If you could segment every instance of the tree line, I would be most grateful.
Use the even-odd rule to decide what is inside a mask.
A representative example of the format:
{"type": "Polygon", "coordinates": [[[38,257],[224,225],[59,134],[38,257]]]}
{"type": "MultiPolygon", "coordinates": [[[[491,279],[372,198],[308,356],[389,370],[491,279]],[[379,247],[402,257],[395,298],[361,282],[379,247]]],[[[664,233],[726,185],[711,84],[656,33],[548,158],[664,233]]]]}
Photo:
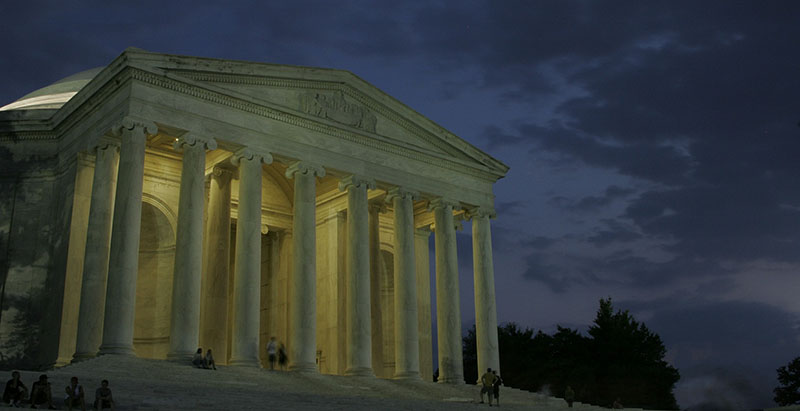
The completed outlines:
{"type": "MultiPolygon", "coordinates": [[[[575,392],[575,401],[608,407],[618,398],[627,407],[674,410],[679,409],[672,390],[680,377],[678,370],[664,360],[666,349],[660,337],[634,318],[628,311],[614,311],[610,298],[601,300],[597,315],[586,336],[575,330],[559,326],[553,335],[522,328],[513,322],[497,327],[500,356],[500,370],[506,386],[562,397],[568,385],[575,392]]],[[[478,378],[475,330],[474,325],[463,339],[464,374],[468,383],[475,384],[478,378]]]]}

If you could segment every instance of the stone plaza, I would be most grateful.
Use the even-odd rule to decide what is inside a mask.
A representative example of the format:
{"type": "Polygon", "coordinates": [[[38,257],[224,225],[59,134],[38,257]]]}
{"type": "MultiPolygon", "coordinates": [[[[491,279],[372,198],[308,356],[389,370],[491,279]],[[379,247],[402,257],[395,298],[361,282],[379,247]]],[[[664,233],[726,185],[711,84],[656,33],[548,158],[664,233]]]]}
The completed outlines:
{"type": "Polygon", "coordinates": [[[463,384],[462,337],[456,232],[462,220],[471,221],[478,369],[499,368],[499,360],[490,221],[494,214],[493,184],[508,172],[507,166],[347,71],[158,54],[130,48],[105,67],[76,74],[0,108],[0,247],[3,296],[0,323],[0,361],[15,359],[41,367],[60,366],[104,354],[187,361],[198,347],[212,348],[219,364],[250,367],[267,367],[266,344],[272,336],[287,346],[290,371],[430,381],[436,368],[442,383],[463,384]],[[431,262],[435,262],[435,314],[431,309],[431,262]],[[437,364],[433,364],[432,315],[436,315],[437,364]],[[431,235],[436,246],[432,257],[428,250],[431,235]]]}

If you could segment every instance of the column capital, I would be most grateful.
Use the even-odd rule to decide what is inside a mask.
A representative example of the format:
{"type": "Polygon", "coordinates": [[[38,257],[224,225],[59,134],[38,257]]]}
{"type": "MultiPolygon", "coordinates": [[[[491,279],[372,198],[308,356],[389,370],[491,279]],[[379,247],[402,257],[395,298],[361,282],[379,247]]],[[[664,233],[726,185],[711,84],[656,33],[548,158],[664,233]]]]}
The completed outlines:
{"type": "Polygon", "coordinates": [[[375,189],[375,180],[367,178],[362,176],[354,175],[348,175],[340,180],[339,185],[339,191],[347,191],[351,186],[357,188],[364,186],[368,189],[375,189]]]}
{"type": "Polygon", "coordinates": [[[211,150],[215,150],[217,146],[216,140],[212,138],[199,137],[191,134],[186,134],[176,139],[172,146],[176,150],[184,149],[185,146],[194,147],[211,150]]]}
{"type": "Polygon", "coordinates": [[[442,197],[431,199],[428,206],[428,211],[434,210],[438,208],[450,207],[454,210],[460,210],[461,208],[460,203],[456,200],[454,200],[442,197]]]}
{"type": "Polygon", "coordinates": [[[271,164],[273,160],[272,154],[265,152],[259,152],[248,147],[243,147],[235,152],[231,159],[232,164],[238,166],[242,160],[259,162],[265,164],[271,164]]]}
{"type": "Polygon", "coordinates": [[[429,237],[433,230],[432,230],[430,225],[426,225],[421,227],[415,228],[415,235],[429,237]]]}
{"type": "Polygon", "coordinates": [[[419,192],[411,190],[400,187],[393,187],[388,190],[385,200],[387,202],[392,202],[396,197],[402,199],[410,198],[413,201],[419,199],[419,192]]]}
{"type": "Polygon", "coordinates": [[[219,164],[215,164],[212,169],[211,175],[218,178],[226,178],[230,179],[236,177],[237,173],[236,171],[228,166],[223,166],[219,164]]]}
{"type": "Polygon", "coordinates": [[[148,121],[143,121],[130,117],[126,116],[118,123],[111,127],[111,133],[116,136],[121,136],[125,132],[133,132],[140,131],[145,137],[157,134],[158,132],[158,128],[155,123],[148,121]]]}
{"type": "Polygon", "coordinates": [[[477,207],[470,208],[465,210],[465,217],[470,220],[477,218],[482,218],[487,217],[491,219],[496,218],[497,214],[494,208],[481,206],[477,207]]]}
{"type": "Polygon", "coordinates": [[[387,207],[384,201],[370,201],[368,207],[369,212],[383,213],[387,212],[387,207]]]}
{"type": "Polygon", "coordinates": [[[269,227],[267,224],[263,223],[261,225],[261,233],[262,235],[266,235],[270,232],[269,227]]]}
{"type": "Polygon", "coordinates": [[[121,145],[119,141],[108,138],[101,138],[97,143],[89,147],[89,151],[95,154],[100,151],[110,149],[114,150],[119,151],[121,145]]]}
{"type": "Polygon", "coordinates": [[[294,174],[298,172],[302,174],[310,174],[317,177],[325,177],[325,171],[323,167],[319,165],[303,161],[296,161],[289,165],[285,173],[285,176],[290,179],[294,177],[294,174]]]}

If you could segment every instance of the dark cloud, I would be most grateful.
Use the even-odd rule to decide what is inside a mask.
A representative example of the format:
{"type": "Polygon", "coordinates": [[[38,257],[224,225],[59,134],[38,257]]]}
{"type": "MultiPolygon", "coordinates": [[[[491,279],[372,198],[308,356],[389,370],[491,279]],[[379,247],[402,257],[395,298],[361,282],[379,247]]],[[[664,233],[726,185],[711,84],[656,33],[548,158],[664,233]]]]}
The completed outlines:
{"type": "Polygon", "coordinates": [[[527,268],[523,275],[527,279],[540,282],[544,284],[554,292],[560,294],[564,293],[573,285],[582,281],[576,278],[567,276],[563,268],[547,262],[547,257],[540,253],[532,253],[527,256],[526,260],[527,268]]]}
{"type": "Polygon", "coordinates": [[[614,219],[606,219],[602,221],[606,224],[607,229],[600,230],[588,238],[588,241],[599,247],[606,246],[613,243],[629,243],[641,239],[642,235],[629,225],[614,219]]]}
{"type": "Polygon", "coordinates": [[[627,188],[623,188],[615,185],[611,185],[606,189],[602,195],[596,196],[588,196],[581,199],[572,205],[567,207],[568,209],[581,212],[586,212],[595,211],[609,205],[617,199],[625,198],[637,190],[627,188]]]}
{"type": "Polygon", "coordinates": [[[530,247],[536,249],[545,249],[555,244],[558,240],[554,238],[551,238],[543,236],[533,236],[522,241],[522,245],[526,247],[530,247]]]}

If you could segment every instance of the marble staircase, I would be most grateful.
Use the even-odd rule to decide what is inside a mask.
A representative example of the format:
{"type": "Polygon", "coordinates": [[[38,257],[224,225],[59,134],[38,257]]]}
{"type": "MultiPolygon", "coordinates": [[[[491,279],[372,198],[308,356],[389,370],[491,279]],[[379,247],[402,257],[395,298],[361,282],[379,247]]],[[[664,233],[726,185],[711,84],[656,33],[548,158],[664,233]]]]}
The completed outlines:
{"type": "MultiPolygon", "coordinates": [[[[352,377],[296,373],[261,369],[221,366],[216,371],[193,368],[189,365],[156,360],[119,356],[104,356],[48,371],[55,405],[63,410],[64,390],[71,376],[77,376],[84,387],[90,405],[101,379],[109,379],[118,410],[260,410],[458,410],[488,407],[488,404],[479,404],[479,389],[472,385],[455,386],[418,381],[400,381],[366,377],[352,377]]],[[[562,399],[505,387],[501,391],[501,408],[511,410],[558,410],[569,409],[562,399]]],[[[29,388],[41,371],[21,371],[23,380],[29,388]]],[[[601,410],[601,407],[575,403],[573,410],[601,410]]]]}

